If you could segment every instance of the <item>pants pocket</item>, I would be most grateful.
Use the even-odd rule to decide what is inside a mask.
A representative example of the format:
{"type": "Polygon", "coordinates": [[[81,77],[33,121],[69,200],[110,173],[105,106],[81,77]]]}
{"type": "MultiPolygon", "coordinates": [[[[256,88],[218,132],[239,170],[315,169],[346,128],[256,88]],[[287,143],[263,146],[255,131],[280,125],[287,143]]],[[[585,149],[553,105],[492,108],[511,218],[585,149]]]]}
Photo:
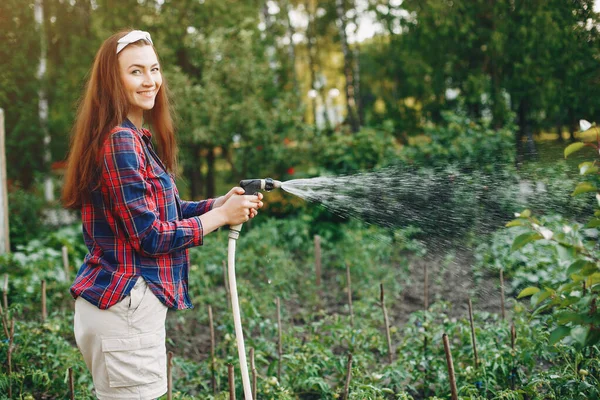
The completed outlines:
{"type": "Polygon", "coordinates": [[[129,295],[129,312],[134,313],[140,306],[148,289],[148,287],[146,283],[142,277],[139,277],[135,285],[132,289],[129,295]]]}
{"type": "Polygon", "coordinates": [[[156,382],[163,377],[166,372],[166,352],[164,336],[158,333],[143,334],[125,338],[110,338],[102,339],[102,351],[104,355],[108,374],[110,387],[119,387],[134,386],[156,382]]]}

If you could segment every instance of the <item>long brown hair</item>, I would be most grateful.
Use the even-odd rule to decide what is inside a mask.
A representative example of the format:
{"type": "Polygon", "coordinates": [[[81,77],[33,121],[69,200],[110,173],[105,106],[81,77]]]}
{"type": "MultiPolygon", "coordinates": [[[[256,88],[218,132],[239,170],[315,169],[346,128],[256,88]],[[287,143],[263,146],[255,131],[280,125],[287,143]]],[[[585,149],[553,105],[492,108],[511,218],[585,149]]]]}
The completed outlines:
{"type": "MultiPolygon", "coordinates": [[[[102,147],[110,131],[127,117],[129,104],[120,73],[117,51],[117,41],[131,31],[127,30],[116,33],[104,41],[96,55],[83,96],[79,104],[77,116],[71,134],[71,140],[64,185],[62,192],[63,207],[76,209],[80,208],[84,201],[90,198],[90,191],[99,187],[100,160],[102,147]]],[[[159,155],[168,170],[172,172],[176,169],[177,150],[167,84],[164,77],[152,109],[144,112],[144,118],[153,128],[153,137],[157,138],[159,155]]],[[[150,45],[142,40],[129,45],[150,45]]]]}

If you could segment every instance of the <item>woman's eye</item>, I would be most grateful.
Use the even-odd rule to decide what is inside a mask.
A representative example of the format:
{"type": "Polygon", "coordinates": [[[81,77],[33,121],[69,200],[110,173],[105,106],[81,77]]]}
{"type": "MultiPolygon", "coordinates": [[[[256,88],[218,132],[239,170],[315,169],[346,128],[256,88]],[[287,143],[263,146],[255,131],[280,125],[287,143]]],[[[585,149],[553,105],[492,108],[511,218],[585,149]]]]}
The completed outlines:
{"type": "Polygon", "coordinates": [[[139,70],[134,70],[133,69],[132,74],[137,74],[142,72],[139,70]]]}
{"type": "Polygon", "coordinates": [[[157,66],[156,68],[153,68],[152,71],[154,71],[158,72],[160,70],[157,66]]]}

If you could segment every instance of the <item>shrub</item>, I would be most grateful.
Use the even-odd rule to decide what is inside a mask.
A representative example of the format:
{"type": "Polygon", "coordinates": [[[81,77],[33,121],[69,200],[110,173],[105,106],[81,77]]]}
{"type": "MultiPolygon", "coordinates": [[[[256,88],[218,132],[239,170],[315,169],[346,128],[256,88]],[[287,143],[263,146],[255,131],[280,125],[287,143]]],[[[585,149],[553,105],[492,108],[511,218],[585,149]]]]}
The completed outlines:
{"type": "Polygon", "coordinates": [[[316,137],[312,150],[316,164],[322,167],[328,174],[350,174],[362,171],[367,171],[390,163],[396,155],[396,145],[392,134],[386,131],[369,128],[363,128],[358,132],[353,134],[345,130],[337,131],[330,135],[322,135],[316,137]]]}
{"type": "Polygon", "coordinates": [[[41,194],[24,190],[20,188],[16,188],[8,193],[9,218],[9,225],[11,248],[13,251],[20,245],[25,245],[28,241],[42,237],[50,230],[43,223],[44,216],[43,213],[46,202],[41,194]]]}
{"type": "Polygon", "coordinates": [[[515,160],[514,143],[514,137],[511,126],[494,131],[487,123],[474,121],[465,116],[445,111],[442,115],[445,124],[435,125],[426,125],[424,134],[431,140],[420,142],[414,145],[404,147],[400,155],[406,163],[422,166],[437,167],[444,167],[450,164],[456,164],[461,171],[481,171],[492,174],[501,169],[512,166],[515,160]]]}

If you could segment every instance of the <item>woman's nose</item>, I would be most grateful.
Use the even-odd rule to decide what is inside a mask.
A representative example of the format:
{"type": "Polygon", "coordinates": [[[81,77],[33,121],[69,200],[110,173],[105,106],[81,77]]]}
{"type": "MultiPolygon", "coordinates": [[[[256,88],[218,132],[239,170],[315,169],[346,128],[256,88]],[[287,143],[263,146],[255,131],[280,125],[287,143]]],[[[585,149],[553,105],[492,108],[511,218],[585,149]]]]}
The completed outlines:
{"type": "Polygon", "coordinates": [[[145,74],[144,73],[144,78],[143,85],[148,86],[155,86],[155,82],[153,77],[151,73],[149,72],[145,74]]]}

